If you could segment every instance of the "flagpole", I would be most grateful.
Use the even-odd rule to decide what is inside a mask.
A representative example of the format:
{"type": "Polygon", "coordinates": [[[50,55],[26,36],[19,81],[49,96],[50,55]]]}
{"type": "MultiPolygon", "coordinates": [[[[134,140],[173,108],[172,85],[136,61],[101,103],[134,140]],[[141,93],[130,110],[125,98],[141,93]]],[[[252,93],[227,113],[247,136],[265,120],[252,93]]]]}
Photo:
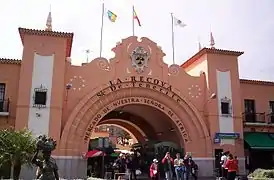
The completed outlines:
{"type": "Polygon", "coordinates": [[[171,13],[171,18],[172,26],[171,31],[172,29],[172,52],[173,64],[175,64],[175,54],[174,50],[175,52],[174,47],[174,22],[173,13],[171,13]]]}
{"type": "Polygon", "coordinates": [[[102,51],[103,41],[102,43],[103,39],[103,33],[104,19],[104,3],[102,3],[102,15],[101,19],[102,17],[101,22],[101,27],[100,42],[100,56],[98,57],[102,57],[102,51]]]}
{"type": "Polygon", "coordinates": [[[134,37],[135,35],[135,30],[134,17],[134,5],[132,8],[132,31],[134,37]]]}

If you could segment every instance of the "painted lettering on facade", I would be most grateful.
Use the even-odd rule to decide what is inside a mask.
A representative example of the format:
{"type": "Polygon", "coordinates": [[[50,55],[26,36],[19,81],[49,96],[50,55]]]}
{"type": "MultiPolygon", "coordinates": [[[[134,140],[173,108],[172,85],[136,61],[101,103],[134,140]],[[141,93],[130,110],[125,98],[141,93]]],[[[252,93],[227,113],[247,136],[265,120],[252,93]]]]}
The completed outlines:
{"type": "Polygon", "coordinates": [[[102,118],[110,112],[121,106],[132,104],[136,103],[141,104],[152,106],[160,110],[169,116],[175,123],[184,139],[185,143],[189,141],[189,137],[184,126],[179,119],[175,113],[173,112],[167,107],[159,102],[158,101],[147,98],[139,97],[132,97],[130,98],[126,98],[120,99],[116,101],[112,102],[112,103],[105,107],[94,116],[96,117],[93,118],[86,131],[84,138],[85,143],[88,143],[93,130],[94,130],[97,124],[102,118]]]}
{"type": "Polygon", "coordinates": [[[124,88],[130,88],[134,87],[150,89],[155,90],[168,96],[175,100],[175,101],[179,103],[181,101],[180,97],[173,92],[172,87],[172,86],[167,83],[162,81],[158,79],[148,77],[138,76],[132,76],[123,80],[119,78],[115,80],[109,81],[109,87],[105,90],[100,91],[97,95],[99,97],[106,95],[110,90],[111,92],[124,88]]]}

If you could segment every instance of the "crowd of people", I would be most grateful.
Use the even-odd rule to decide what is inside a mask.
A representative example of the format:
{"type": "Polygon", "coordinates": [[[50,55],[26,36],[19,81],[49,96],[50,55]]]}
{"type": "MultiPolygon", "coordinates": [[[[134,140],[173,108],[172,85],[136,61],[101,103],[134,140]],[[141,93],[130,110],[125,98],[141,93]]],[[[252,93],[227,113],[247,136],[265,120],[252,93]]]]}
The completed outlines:
{"type": "Polygon", "coordinates": [[[222,168],[221,173],[221,175],[222,179],[227,180],[235,180],[236,176],[237,177],[239,169],[238,166],[238,161],[237,156],[233,156],[228,150],[227,152],[223,152],[221,157],[221,161],[220,163],[222,168]]]}
{"type": "MultiPolygon", "coordinates": [[[[191,176],[194,180],[197,180],[198,176],[198,167],[196,163],[195,163],[190,155],[185,155],[184,159],[180,157],[180,153],[177,153],[175,158],[172,158],[169,152],[167,152],[164,158],[159,162],[157,159],[153,159],[153,161],[150,166],[149,171],[148,170],[150,179],[155,180],[159,180],[160,178],[161,172],[160,167],[161,165],[165,175],[165,179],[168,180],[172,180],[175,174],[177,180],[189,180],[191,176]]],[[[120,154],[119,158],[116,160],[113,166],[117,169],[120,175],[117,179],[124,179],[124,178],[126,174],[128,175],[128,179],[132,180],[136,180],[137,179],[138,167],[138,159],[136,155],[135,154],[127,156],[124,154],[120,154]]]]}

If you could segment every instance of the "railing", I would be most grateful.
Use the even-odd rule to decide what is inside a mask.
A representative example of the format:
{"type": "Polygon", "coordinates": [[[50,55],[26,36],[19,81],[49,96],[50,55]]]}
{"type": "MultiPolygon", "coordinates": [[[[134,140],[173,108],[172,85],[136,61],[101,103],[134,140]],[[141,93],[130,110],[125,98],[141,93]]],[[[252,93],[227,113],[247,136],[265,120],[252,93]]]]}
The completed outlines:
{"type": "Polygon", "coordinates": [[[10,102],[9,99],[5,99],[7,100],[0,100],[0,113],[8,113],[9,111],[10,102]]]}
{"type": "Polygon", "coordinates": [[[267,121],[266,122],[266,117],[265,113],[249,113],[245,112],[242,114],[243,120],[243,122],[248,123],[266,123],[267,121]]]}
{"type": "Polygon", "coordinates": [[[267,114],[267,117],[268,123],[274,123],[274,113],[271,113],[267,114]]]}

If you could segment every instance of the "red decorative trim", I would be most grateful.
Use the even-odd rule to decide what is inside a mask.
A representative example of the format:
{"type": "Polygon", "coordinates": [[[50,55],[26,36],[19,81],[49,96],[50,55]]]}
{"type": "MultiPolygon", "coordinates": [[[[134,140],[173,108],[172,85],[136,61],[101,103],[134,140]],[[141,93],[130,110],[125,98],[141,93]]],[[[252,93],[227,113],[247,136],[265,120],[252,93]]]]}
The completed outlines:
{"type": "Polygon", "coordinates": [[[211,48],[204,48],[198,52],[185,62],[181,65],[181,67],[186,68],[188,67],[195,62],[202,56],[207,53],[210,54],[219,54],[224,55],[237,56],[237,57],[243,54],[245,52],[235,51],[226,50],[211,48]]]}

